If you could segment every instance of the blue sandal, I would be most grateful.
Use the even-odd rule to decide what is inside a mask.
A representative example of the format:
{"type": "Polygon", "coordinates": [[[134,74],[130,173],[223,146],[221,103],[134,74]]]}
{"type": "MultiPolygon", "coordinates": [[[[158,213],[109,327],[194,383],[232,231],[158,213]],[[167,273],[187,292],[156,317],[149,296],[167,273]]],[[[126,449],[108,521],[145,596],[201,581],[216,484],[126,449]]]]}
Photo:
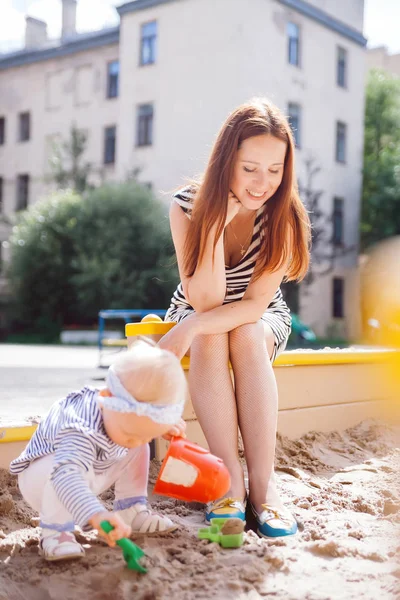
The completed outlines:
{"type": "Polygon", "coordinates": [[[253,513],[257,521],[258,526],[257,533],[262,537],[276,537],[294,535],[298,529],[296,520],[290,513],[289,511],[275,508],[265,504],[262,505],[263,511],[258,514],[252,505],[250,505],[253,513]]]}
{"type": "Polygon", "coordinates": [[[229,497],[227,498],[223,498],[213,503],[207,504],[205,518],[207,522],[214,518],[238,518],[244,521],[245,520],[246,500],[243,501],[239,498],[233,498],[229,497]]]}

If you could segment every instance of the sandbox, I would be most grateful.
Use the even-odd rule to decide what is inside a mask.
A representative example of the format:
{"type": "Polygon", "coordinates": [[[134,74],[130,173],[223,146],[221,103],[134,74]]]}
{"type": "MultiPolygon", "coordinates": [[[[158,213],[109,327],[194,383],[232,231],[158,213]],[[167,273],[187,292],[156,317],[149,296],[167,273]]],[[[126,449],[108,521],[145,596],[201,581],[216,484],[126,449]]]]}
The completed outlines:
{"type": "MultiPolygon", "coordinates": [[[[36,427],[35,420],[0,424],[0,522],[0,600],[70,600],[89,596],[93,600],[236,600],[271,597],[287,600],[374,599],[393,600],[400,597],[400,534],[399,428],[382,418],[393,417],[393,408],[396,404],[395,392],[385,379],[386,353],[372,350],[327,351],[323,352],[285,352],[275,364],[280,394],[279,429],[276,462],[278,485],[287,504],[298,520],[299,532],[296,536],[266,540],[257,538],[250,518],[243,546],[237,549],[222,549],[220,545],[197,539],[197,530],[204,525],[203,507],[159,497],[152,498],[153,507],[177,521],[181,529],[164,537],[135,539],[148,555],[149,572],[144,576],[128,571],[119,551],[110,549],[92,533],[76,532],[78,540],[86,546],[86,557],[80,562],[51,565],[38,556],[38,538],[37,517],[21,499],[16,480],[5,469],[12,458],[18,454],[36,427]]],[[[185,411],[190,439],[204,444],[192,407],[189,403],[185,411]]],[[[160,464],[159,460],[153,460],[151,466],[150,495],[160,464]]],[[[164,455],[165,445],[158,443],[157,459],[164,455]]],[[[103,499],[111,508],[112,493],[103,499]]]]}
{"type": "MultiPolygon", "coordinates": [[[[150,571],[144,576],[128,570],[119,551],[108,548],[92,533],[76,532],[78,540],[86,546],[86,556],[80,562],[50,565],[37,555],[39,533],[36,516],[21,499],[14,477],[0,470],[0,600],[75,600],[86,596],[94,600],[193,600],[252,600],[269,597],[285,600],[372,599],[393,600],[399,597],[400,567],[397,561],[400,554],[400,522],[399,431],[374,421],[366,421],[342,432],[324,433],[309,433],[294,441],[279,435],[276,460],[278,483],[284,498],[298,520],[300,532],[288,538],[261,539],[249,528],[242,548],[226,550],[216,544],[196,539],[197,528],[204,526],[202,507],[164,498],[152,498],[153,504],[159,511],[169,515],[181,525],[178,531],[168,536],[134,540],[146,551],[150,571]]],[[[154,483],[160,463],[152,461],[150,484],[154,483]]],[[[108,504],[113,494],[109,493],[103,500],[108,504]]]]}

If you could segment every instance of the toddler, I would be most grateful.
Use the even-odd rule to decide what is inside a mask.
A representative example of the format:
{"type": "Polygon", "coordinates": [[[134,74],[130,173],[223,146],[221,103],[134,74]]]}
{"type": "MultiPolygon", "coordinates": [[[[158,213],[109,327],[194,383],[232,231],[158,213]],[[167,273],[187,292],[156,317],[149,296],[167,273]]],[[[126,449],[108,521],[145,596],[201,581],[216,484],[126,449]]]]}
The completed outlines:
{"type": "Polygon", "coordinates": [[[187,395],[187,385],[179,360],[169,351],[163,350],[142,339],[115,361],[107,373],[106,388],[102,390],[86,387],[55,403],[48,414],[41,422],[24,451],[10,466],[11,473],[18,474],[19,487],[24,498],[40,515],[41,536],[39,550],[46,560],[53,561],[82,557],[85,551],[72,534],[76,524],[85,530],[95,528],[112,547],[117,540],[135,533],[152,534],[172,531],[177,528],[170,519],[153,513],[147,503],[147,492],[149,461],[149,441],[160,436],[184,435],[185,424],[181,417],[187,395]],[[115,484],[115,498],[113,511],[107,511],[97,496],[115,484]],[[115,528],[108,534],[102,531],[99,524],[103,520],[108,520],[115,528]]]}

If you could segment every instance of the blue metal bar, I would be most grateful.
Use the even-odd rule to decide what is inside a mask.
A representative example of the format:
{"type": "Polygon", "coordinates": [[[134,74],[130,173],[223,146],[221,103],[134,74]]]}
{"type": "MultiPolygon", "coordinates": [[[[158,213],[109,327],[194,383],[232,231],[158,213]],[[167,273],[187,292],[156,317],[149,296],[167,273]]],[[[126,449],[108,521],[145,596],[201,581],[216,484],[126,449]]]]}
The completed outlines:
{"type": "Polygon", "coordinates": [[[105,319],[124,319],[126,325],[133,318],[141,319],[148,314],[154,314],[162,318],[166,313],[166,309],[108,309],[99,311],[98,316],[98,327],[99,331],[98,338],[98,343],[100,354],[103,346],[102,341],[104,336],[105,324],[105,319]]]}
{"type": "Polygon", "coordinates": [[[98,335],[98,342],[99,350],[101,353],[102,346],[102,342],[104,331],[104,327],[105,323],[104,321],[104,317],[99,314],[98,321],[98,326],[99,330],[98,335]]]}
{"type": "Polygon", "coordinates": [[[107,310],[101,310],[99,313],[99,317],[105,318],[123,318],[121,319],[130,318],[142,318],[148,314],[154,314],[158,316],[162,317],[166,314],[166,309],[135,309],[131,310],[117,309],[111,309],[107,310]]]}
{"type": "Polygon", "coordinates": [[[102,367],[101,359],[103,344],[103,340],[105,332],[105,319],[123,319],[127,325],[132,319],[141,319],[148,314],[154,314],[163,318],[167,311],[163,309],[108,309],[99,311],[98,316],[98,337],[99,359],[99,367],[102,367]]]}

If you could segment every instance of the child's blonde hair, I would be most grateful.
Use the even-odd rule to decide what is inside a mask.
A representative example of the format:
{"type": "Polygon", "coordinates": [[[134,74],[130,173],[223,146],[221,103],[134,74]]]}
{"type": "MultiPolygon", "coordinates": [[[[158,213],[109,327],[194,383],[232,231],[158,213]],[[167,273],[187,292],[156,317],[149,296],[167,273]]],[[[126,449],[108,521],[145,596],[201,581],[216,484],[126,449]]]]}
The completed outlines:
{"type": "Polygon", "coordinates": [[[185,376],[179,360],[175,355],[168,351],[160,348],[149,338],[140,337],[128,350],[116,360],[113,366],[116,374],[125,388],[137,401],[157,405],[167,405],[179,403],[188,396],[188,388],[185,376]]]}

